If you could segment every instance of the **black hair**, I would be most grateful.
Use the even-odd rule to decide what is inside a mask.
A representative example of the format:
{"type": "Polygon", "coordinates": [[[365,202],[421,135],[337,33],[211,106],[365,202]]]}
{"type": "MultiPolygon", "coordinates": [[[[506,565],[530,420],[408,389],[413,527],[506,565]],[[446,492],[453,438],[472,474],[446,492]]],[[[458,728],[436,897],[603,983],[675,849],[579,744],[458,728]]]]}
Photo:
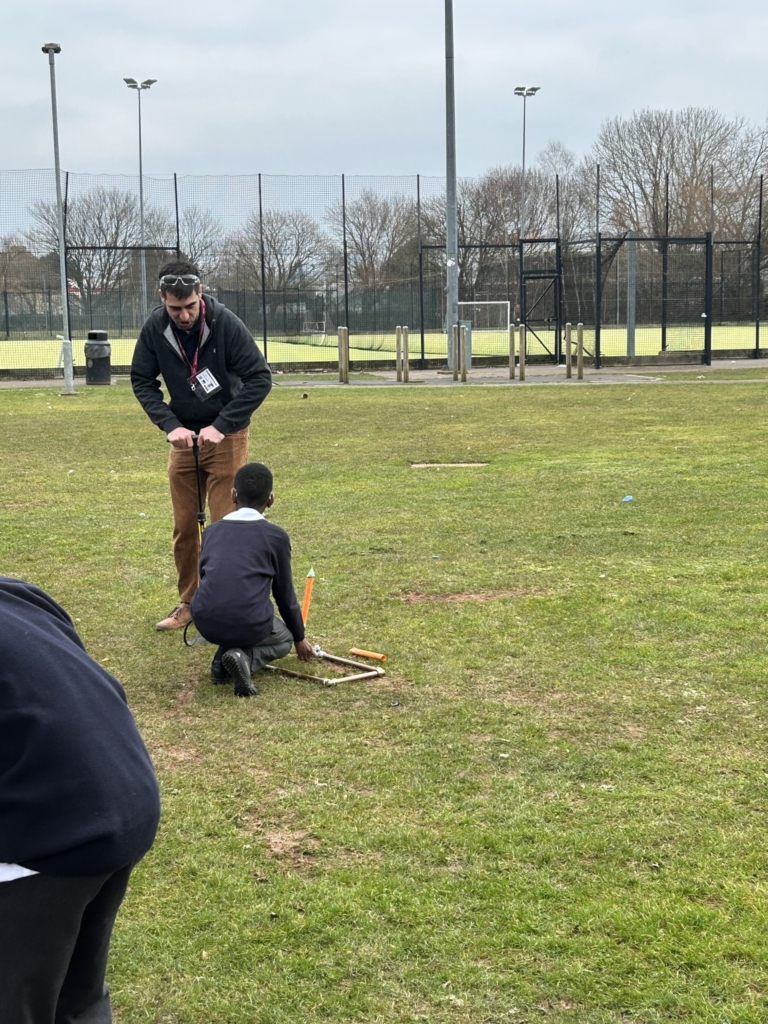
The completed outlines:
{"type": "Polygon", "coordinates": [[[273,475],[267,466],[261,463],[255,462],[243,465],[236,473],[233,486],[236,491],[239,504],[257,508],[261,508],[266,505],[273,488],[273,475]]]}
{"type": "Polygon", "coordinates": [[[183,299],[187,298],[194,292],[201,291],[201,284],[185,286],[180,284],[172,287],[166,287],[162,282],[162,278],[168,275],[175,275],[179,276],[190,275],[200,278],[200,272],[196,265],[189,261],[177,259],[166,264],[159,269],[160,289],[163,295],[170,293],[178,298],[183,299]]]}

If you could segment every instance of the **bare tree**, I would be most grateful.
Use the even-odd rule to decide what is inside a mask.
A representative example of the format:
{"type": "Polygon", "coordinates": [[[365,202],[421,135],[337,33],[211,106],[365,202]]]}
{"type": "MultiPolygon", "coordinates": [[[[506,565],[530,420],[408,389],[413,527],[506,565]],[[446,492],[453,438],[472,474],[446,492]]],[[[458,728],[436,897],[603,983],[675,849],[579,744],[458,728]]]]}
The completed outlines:
{"type": "Polygon", "coordinates": [[[197,265],[203,275],[210,275],[217,267],[224,241],[224,233],[221,224],[206,210],[198,206],[190,206],[180,215],[180,241],[181,249],[190,260],[197,265]]]}
{"type": "Polygon", "coordinates": [[[552,179],[556,176],[565,177],[573,176],[579,164],[574,153],[570,150],[559,140],[550,140],[547,145],[537,158],[537,162],[541,170],[552,179]]]}
{"type": "MultiPolygon", "coordinates": [[[[99,186],[69,202],[66,213],[66,236],[68,247],[68,275],[76,281],[85,302],[91,302],[93,298],[114,288],[130,264],[130,252],[122,247],[139,245],[139,211],[137,198],[131,193],[99,186]]],[[[55,203],[38,202],[31,209],[35,225],[25,238],[35,250],[52,253],[58,251],[57,214],[55,203]]]]}
{"type": "Polygon", "coordinates": [[[553,232],[564,242],[593,236],[595,231],[596,169],[594,160],[588,158],[580,160],[558,140],[551,140],[538,158],[539,167],[549,180],[550,184],[547,196],[547,220],[553,232]]]}
{"type": "Polygon", "coordinates": [[[12,235],[0,239],[0,286],[4,293],[3,305],[14,314],[40,313],[44,308],[46,296],[54,292],[54,301],[58,303],[59,285],[58,264],[49,256],[36,256],[24,242],[20,236],[12,235]]]}
{"type": "MultiPolygon", "coordinates": [[[[275,291],[297,286],[314,279],[326,253],[327,245],[314,219],[303,211],[293,210],[269,210],[263,216],[264,261],[265,265],[264,283],[267,290],[275,291]]],[[[261,286],[261,233],[258,213],[252,213],[243,229],[230,235],[224,242],[223,271],[231,277],[235,275],[246,287],[257,288],[261,286]]]]}
{"type": "MultiPolygon", "coordinates": [[[[461,296],[476,296],[494,291],[511,295],[516,254],[512,247],[518,241],[521,200],[521,168],[516,166],[493,168],[479,179],[460,181],[458,193],[459,287],[461,296]],[[491,244],[511,247],[503,250],[484,247],[491,244]]],[[[554,202],[552,197],[554,185],[549,176],[535,168],[526,172],[526,218],[525,235],[532,238],[554,233],[554,202]]],[[[445,201],[443,196],[424,205],[423,215],[425,235],[442,241],[444,237],[445,201]]]]}
{"type": "Polygon", "coordinates": [[[602,191],[609,225],[617,232],[632,230],[639,234],[662,234],[664,230],[665,192],[668,178],[670,202],[670,232],[682,236],[703,235],[712,225],[712,175],[714,171],[714,208],[716,233],[744,237],[754,233],[756,191],[755,178],[766,157],[768,134],[765,129],[753,128],[742,118],[729,119],[715,109],[690,107],[679,111],[644,110],[627,118],[617,117],[605,122],[593,148],[593,157],[601,166],[602,191]]]}
{"type": "Polygon", "coordinates": [[[381,196],[367,188],[355,199],[346,204],[345,212],[339,203],[328,211],[328,221],[332,227],[336,242],[337,256],[340,255],[343,233],[344,211],[346,215],[346,230],[349,272],[354,281],[365,288],[381,286],[400,276],[404,255],[412,260],[415,255],[415,242],[417,230],[416,202],[404,196],[389,198],[381,196]]]}

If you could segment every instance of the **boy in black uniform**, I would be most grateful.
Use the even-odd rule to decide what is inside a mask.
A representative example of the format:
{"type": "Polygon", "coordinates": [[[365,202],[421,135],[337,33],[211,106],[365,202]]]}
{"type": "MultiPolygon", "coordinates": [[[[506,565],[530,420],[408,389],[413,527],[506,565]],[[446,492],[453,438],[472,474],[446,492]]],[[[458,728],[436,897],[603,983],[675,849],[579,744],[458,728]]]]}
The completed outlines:
{"type": "Polygon", "coordinates": [[[0,940],[0,1024],[110,1024],[112,1017],[105,975],[112,929],[134,865],[153,844],[160,813],[159,791],[150,758],[137,729],[120,683],[88,655],[69,616],[46,592],[19,580],[0,576],[0,940]]]}
{"type": "Polygon", "coordinates": [[[274,504],[272,472],[262,463],[247,463],[235,474],[232,498],[238,509],[211,525],[204,531],[200,565],[200,584],[192,600],[191,611],[195,625],[202,636],[219,646],[211,666],[212,681],[225,684],[232,677],[236,696],[252,696],[258,693],[250,675],[269,663],[288,654],[293,643],[300,661],[309,661],[315,653],[304,634],[304,624],[292,582],[290,538],[284,530],[266,520],[263,513],[274,504]],[[282,619],[275,615],[270,594],[274,599],[282,619]]]}

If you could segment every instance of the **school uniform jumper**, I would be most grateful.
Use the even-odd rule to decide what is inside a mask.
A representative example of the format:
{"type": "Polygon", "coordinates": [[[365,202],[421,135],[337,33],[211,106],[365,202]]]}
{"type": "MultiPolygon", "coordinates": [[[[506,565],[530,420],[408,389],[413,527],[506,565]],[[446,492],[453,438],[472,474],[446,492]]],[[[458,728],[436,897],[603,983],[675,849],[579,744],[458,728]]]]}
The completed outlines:
{"type": "Polygon", "coordinates": [[[138,732],[120,683],[88,656],[68,614],[44,591],[21,581],[0,576],[0,916],[0,1024],[109,1024],[112,1018],[105,974],[112,928],[133,866],[151,848],[160,819],[159,791],[150,758],[138,732]]]}
{"type": "Polygon", "coordinates": [[[193,598],[190,609],[197,629],[207,640],[220,646],[217,658],[228,648],[241,648],[251,657],[251,669],[255,672],[269,662],[288,654],[293,643],[304,639],[305,629],[292,580],[290,539],[285,530],[267,520],[255,509],[242,508],[208,527],[204,532],[200,566],[200,585],[193,598]],[[275,616],[270,594],[274,599],[281,618],[275,616]]]}

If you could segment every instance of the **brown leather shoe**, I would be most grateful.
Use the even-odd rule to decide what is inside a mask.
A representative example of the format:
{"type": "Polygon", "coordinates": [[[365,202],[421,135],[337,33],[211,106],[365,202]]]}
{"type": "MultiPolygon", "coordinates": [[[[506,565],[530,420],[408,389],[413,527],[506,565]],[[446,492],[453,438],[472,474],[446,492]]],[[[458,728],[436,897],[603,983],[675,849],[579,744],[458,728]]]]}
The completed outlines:
{"type": "Polygon", "coordinates": [[[173,609],[166,618],[159,622],[156,626],[157,631],[174,630],[182,628],[192,621],[189,604],[182,602],[173,609]]]}

